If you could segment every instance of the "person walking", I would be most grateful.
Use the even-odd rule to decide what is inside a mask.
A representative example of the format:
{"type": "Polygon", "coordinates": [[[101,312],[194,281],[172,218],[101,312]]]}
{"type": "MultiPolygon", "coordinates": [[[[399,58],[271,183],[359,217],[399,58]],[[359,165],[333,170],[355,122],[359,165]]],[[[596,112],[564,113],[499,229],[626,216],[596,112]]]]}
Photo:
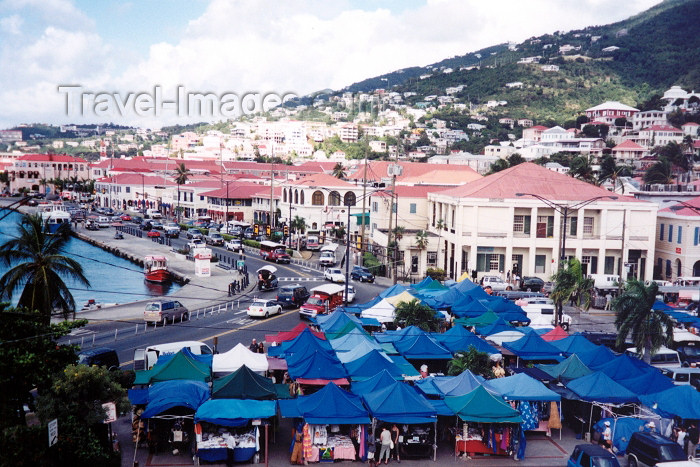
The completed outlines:
{"type": "Polygon", "coordinates": [[[604,448],[613,453],[612,448],[612,433],[609,421],[605,421],[604,424],[605,427],[603,433],[602,432],[603,444],[604,448]]]}
{"type": "Polygon", "coordinates": [[[258,341],[254,338],[253,338],[250,345],[249,346],[249,350],[253,352],[254,353],[258,353],[258,349],[259,349],[257,342],[258,341]]]}
{"type": "Polygon", "coordinates": [[[611,308],[612,298],[612,294],[609,292],[608,292],[605,297],[606,299],[605,310],[610,310],[611,308]]]}
{"type": "Polygon", "coordinates": [[[392,455],[391,457],[395,459],[400,464],[399,441],[400,431],[396,424],[393,424],[391,429],[392,441],[393,444],[392,455]]]}
{"type": "Polygon", "coordinates": [[[385,456],[384,464],[388,464],[393,442],[392,441],[392,436],[389,430],[384,426],[380,435],[381,448],[378,460],[378,463],[380,463],[385,456]]]}
{"type": "Polygon", "coordinates": [[[687,454],[689,458],[694,458],[699,441],[700,433],[695,422],[692,422],[689,429],[688,428],[686,437],[688,440],[687,454]]]}

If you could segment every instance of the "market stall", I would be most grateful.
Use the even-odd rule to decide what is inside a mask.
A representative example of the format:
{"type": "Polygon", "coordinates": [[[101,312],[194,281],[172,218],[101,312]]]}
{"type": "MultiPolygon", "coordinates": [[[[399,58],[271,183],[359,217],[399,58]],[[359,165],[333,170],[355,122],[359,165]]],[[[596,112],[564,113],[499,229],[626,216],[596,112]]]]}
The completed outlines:
{"type": "Polygon", "coordinates": [[[265,373],[270,368],[265,354],[258,353],[254,353],[241,343],[239,343],[228,351],[223,353],[213,355],[213,359],[212,370],[215,376],[225,375],[233,372],[246,365],[251,370],[258,373],[265,373]]]}

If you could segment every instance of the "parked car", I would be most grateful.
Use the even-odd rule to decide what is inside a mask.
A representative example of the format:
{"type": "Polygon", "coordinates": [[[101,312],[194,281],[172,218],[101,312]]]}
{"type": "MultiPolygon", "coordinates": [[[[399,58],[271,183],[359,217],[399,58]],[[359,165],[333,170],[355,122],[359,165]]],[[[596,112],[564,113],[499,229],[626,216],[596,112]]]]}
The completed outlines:
{"type": "Polygon", "coordinates": [[[277,302],[284,307],[298,307],[305,303],[311,294],[306,287],[299,284],[295,284],[293,285],[286,285],[280,288],[277,297],[277,302]]]}
{"type": "Polygon", "coordinates": [[[634,432],[631,437],[627,448],[628,464],[629,467],[637,467],[639,466],[652,467],[661,462],[687,460],[688,456],[684,452],[683,447],[671,439],[654,432],[634,432]]]}
{"type": "Polygon", "coordinates": [[[541,292],[548,295],[552,293],[554,289],[555,285],[555,283],[550,281],[546,281],[543,286],[541,292]]]}
{"type": "Polygon", "coordinates": [[[333,266],[336,264],[336,260],[335,255],[332,251],[322,251],[319,260],[319,264],[322,266],[333,266]]]}
{"type": "Polygon", "coordinates": [[[485,287],[490,287],[492,291],[512,290],[511,284],[505,282],[502,278],[498,276],[487,275],[482,277],[482,287],[487,288],[485,287]]]}
{"type": "Polygon", "coordinates": [[[179,238],[180,231],[179,227],[171,227],[169,226],[165,228],[165,236],[169,238],[179,238]]]}
{"type": "MultiPolygon", "coordinates": [[[[356,291],[354,286],[352,285],[347,285],[348,297],[347,301],[348,303],[352,303],[354,300],[356,295],[356,291]]],[[[344,298],[344,294],[343,292],[343,296],[344,298]]]]}
{"type": "Polygon", "coordinates": [[[202,238],[195,238],[188,242],[187,244],[188,250],[192,250],[196,248],[200,248],[206,246],[206,244],[200,239],[202,238]]]}
{"type": "Polygon", "coordinates": [[[253,239],[255,236],[255,232],[253,227],[247,227],[244,232],[244,237],[247,239],[253,239]]]}
{"type": "Polygon", "coordinates": [[[251,317],[261,317],[268,318],[270,315],[281,314],[282,306],[274,300],[267,300],[255,299],[247,309],[247,315],[251,317]]]}
{"type": "Polygon", "coordinates": [[[93,366],[93,365],[106,367],[109,370],[115,370],[119,369],[120,363],[116,350],[112,348],[101,347],[82,350],[78,355],[78,363],[93,366]]]}
{"type": "Polygon", "coordinates": [[[220,233],[216,232],[209,231],[208,235],[204,236],[204,240],[206,244],[216,246],[223,246],[224,244],[224,239],[222,235],[220,233]]]}
{"type": "Polygon", "coordinates": [[[370,283],[374,282],[375,278],[374,274],[372,274],[368,268],[361,266],[356,266],[353,266],[353,268],[350,275],[353,280],[358,280],[361,282],[370,282],[370,283]]]}
{"type": "Polygon", "coordinates": [[[128,214],[125,213],[120,216],[121,220],[127,222],[132,220],[132,217],[128,214]]]}
{"type": "Polygon", "coordinates": [[[540,292],[543,287],[544,287],[545,281],[538,277],[530,276],[526,276],[521,279],[520,286],[520,290],[527,291],[536,292],[540,292]]]}
{"type": "Polygon", "coordinates": [[[336,283],[345,283],[345,277],[341,269],[337,268],[329,268],[324,271],[324,279],[336,283]]]}
{"type": "Polygon", "coordinates": [[[167,321],[174,323],[176,319],[185,320],[189,320],[189,312],[187,308],[182,305],[179,301],[173,300],[158,300],[146,303],[144,314],[144,319],[146,323],[158,324],[159,323],[164,325],[167,321]]]}
{"type": "Polygon", "coordinates": [[[199,229],[193,228],[186,231],[186,238],[189,239],[193,239],[197,238],[201,239],[203,238],[203,234],[202,233],[199,229]]]}
{"type": "Polygon", "coordinates": [[[243,251],[243,245],[242,241],[238,238],[235,238],[225,243],[225,248],[230,251],[243,251]]]}
{"type": "Polygon", "coordinates": [[[696,342],[685,342],[676,346],[675,349],[679,354],[682,364],[682,366],[687,367],[692,364],[696,364],[700,363],[700,345],[696,342]]]}
{"type": "Polygon", "coordinates": [[[149,230],[147,233],[147,237],[156,238],[161,237],[161,235],[160,231],[153,229],[154,230],[149,230]]]}
{"type": "Polygon", "coordinates": [[[574,449],[567,463],[567,467],[621,467],[615,455],[609,451],[600,446],[592,444],[578,444],[574,449]]]}
{"type": "Polygon", "coordinates": [[[152,223],[151,224],[152,228],[158,230],[164,230],[164,226],[160,221],[154,220],[150,222],[152,223]]]}

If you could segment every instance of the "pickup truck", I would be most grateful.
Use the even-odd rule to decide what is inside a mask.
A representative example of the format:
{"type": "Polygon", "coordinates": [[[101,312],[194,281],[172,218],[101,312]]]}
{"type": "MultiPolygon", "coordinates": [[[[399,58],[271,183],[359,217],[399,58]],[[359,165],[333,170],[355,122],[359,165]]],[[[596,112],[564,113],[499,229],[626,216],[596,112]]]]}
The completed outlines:
{"type": "Polygon", "coordinates": [[[492,276],[488,275],[482,277],[482,288],[490,287],[493,292],[497,291],[512,290],[512,285],[504,281],[501,277],[497,276],[492,276]]]}
{"type": "Polygon", "coordinates": [[[219,233],[210,231],[208,235],[204,236],[204,240],[206,244],[216,246],[223,246],[224,244],[224,240],[223,236],[219,233]]]}
{"type": "Polygon", "coordinates": [[[289,254],[283,249],[278,249],[269,252],[266,257],[266,260],[278,263],[285,263],[289,264],[291,262],[291,258],[289,254]]]}
{"type": "Polygon", "coordinates": [[[329,313],[343,304],[343,298],[344,286],[335,284],[326,284],[311,289],[311,295],[307,300],[300,308],[300,318],[313,319],[318,315],[324,315],[329,313]]]}

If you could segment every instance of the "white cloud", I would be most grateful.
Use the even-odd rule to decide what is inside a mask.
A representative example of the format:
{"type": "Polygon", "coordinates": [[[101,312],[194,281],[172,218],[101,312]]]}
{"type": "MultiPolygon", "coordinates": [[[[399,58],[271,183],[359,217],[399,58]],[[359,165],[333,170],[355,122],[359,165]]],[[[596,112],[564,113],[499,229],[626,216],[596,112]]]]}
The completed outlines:
{"type": "Polygon", "coordinates": [[[20,34],[23,21],[19,15],[15,14],[7,17],[0,18],[0,30],[4,33],[12,35],[16,35],[20,34]]]}
{"type": "MultiPolygon", "coordinates": [[[[397,13],[387,8],[368,10],[353,9],[352,2],[323,2],[319,0],[280,2],[269,0],[212,0],[199,18],[192,19],[177,43],[160,42],[151,45],[147,56],[127,63],[115,63],[110,54],[119,44],[106,44],[91,19],[66,0],[7,0],[0,4],[0,10],[30,11],[45,24],[37,37],[13,33],[24,25],[9,15],[0,22],[0,63],[0,105],[6,111],[0,126],[27,120],[39,120],[36,108],[24,108],[26,103],[38,104],[42,92],[52,91],[47,84],[77,83],[94,90],[149,91],[155,84],[171,90],[180,83],[192,91],[235,92],[240,94],[248,91],[305,93],[328,87],[337,89],[366,78],[405,67],[423,65],[506,41],[520,41],[532,36],[621,20],[656,4],[659,0],[633,0],[623,3],[612,0],[530,0],[526,2],[507,0],[429,0],[423,5],[397,13]]],[[[61,119],[53,109],[45,108],[38,115],[47,115],[44,120],[61,119]]],[[[140,34],[124,24],[125,34],[140,34]]],[[[125,11],[138,15],[138,6],[125,11]]],[[[55,100],[55,93],[46,100],[55,100]]]]}

